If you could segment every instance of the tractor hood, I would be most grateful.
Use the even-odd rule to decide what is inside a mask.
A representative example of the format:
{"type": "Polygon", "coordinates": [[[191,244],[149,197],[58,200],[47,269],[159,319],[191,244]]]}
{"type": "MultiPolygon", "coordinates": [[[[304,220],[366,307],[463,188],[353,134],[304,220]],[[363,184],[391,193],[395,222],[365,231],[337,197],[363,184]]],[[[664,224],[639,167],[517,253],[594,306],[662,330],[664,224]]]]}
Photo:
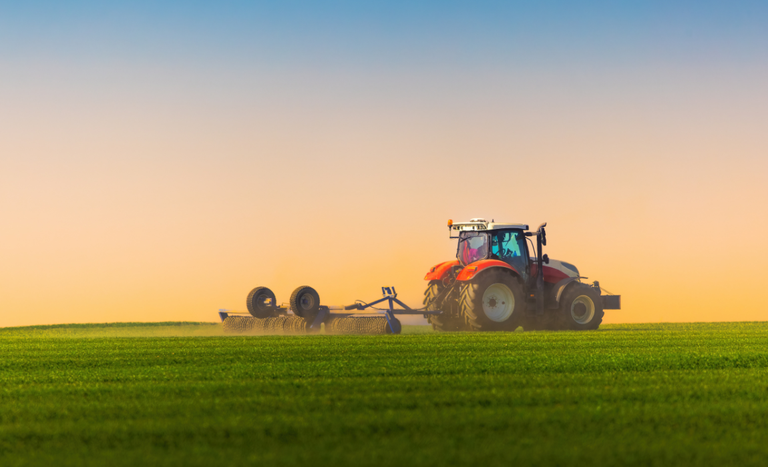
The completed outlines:
{"type": "Polygon", "coordinates": [[[566,262],[558,260],[550,259],[549,264],[545,264],[545,271],[547,266],[557,270],[565,274],[569,277],[579,277],[579,272],[576,266],[566,262]]]}

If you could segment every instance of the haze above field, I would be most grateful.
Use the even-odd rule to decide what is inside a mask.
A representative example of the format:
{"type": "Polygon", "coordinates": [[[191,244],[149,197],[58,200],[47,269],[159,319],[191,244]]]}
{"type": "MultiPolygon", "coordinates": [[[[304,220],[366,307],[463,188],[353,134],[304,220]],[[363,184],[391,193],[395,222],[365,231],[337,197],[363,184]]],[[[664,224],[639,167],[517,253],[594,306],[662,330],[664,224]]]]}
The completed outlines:
{"type": "Polygon", "coordinates": [[[768,216],[766,212],[768,160],[768,6],[763,2],[626,2],[573,5],[568,2],[440,2],[281,2],[273,4],[165,2],[161,3],[33,2],[0,5],[0,226],[0,325],[119,321],[214,320],[218,308],[243,309],[246,294],[254,285],[269,285],[283,301],[296,285],[311,284],[329,305],[376,298],[380,285],[396,285],[406,303],[420,304],[424,273],[435,263],[453,258],[456,244],[447,238],[446,221],[476,217],[532,224],[549,222],[547,254],[576,264],[584,275],[623,295],[623,310],[607,313],[605,322],[766,320],[768,308],[761,294],[768,276],[768,216]]]}

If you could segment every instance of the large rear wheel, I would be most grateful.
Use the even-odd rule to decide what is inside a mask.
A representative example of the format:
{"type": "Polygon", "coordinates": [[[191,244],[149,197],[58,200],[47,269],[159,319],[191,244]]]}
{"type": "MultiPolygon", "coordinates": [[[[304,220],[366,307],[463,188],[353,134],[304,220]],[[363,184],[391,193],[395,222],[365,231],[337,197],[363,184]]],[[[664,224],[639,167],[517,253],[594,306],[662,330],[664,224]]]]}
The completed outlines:
{"type": "Polygon", "coordinates": [[[460,331],[466,328],[463,317],[458,312],[458,305],[457,300],[449,298],[440,303],[435,302],[438,296],[446,287],[440,280],[430,281],[424,293],[424,298],[423,303],[427,311],[434,311],[439,310],[444,313],[438,315],[430,314],[426,315],[428,321],[436,331],[460,331]]]}
{"type": "Polygon", "coordinates": [[[602,321],[604,314],[600,293],[594,288],[584,284],[576,283],[568,288],[563,295],[557,314],[558,327],[561,329],[572,330],[594,330],[598,328],[602,321]]]}
{"type": "Polygon", "coordinates": [[[522,288],[516,277],[506,272],[493,270],[483,273],[477,278],[462,286],[460,298],[461,312],[466,322],[472,330],[483,331],[513,331],[523,323],[525,306],[522,288]]]}

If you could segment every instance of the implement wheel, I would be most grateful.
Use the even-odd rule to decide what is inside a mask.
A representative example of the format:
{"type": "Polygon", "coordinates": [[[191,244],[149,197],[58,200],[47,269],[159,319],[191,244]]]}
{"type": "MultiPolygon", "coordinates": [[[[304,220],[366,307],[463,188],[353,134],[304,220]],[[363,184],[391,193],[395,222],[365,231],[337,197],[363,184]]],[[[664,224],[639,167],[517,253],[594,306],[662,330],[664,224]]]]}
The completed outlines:
{"type": "Polygon", "coordinates": [[[311,324],[319,310],[320,304],[319,294],[312,288],[308,286],[301,286],[294,290],[290,298],[290,307],[296,315],[308,320],[311,324]]]}
{"type": "Polygon", "coordinates": [[[256,318],[266,318],[274,315],[276,311],[276,300],[275,295],[268,287],[256,287],[247,295],[247,309],[252,316],[256,318]]]}
{"type": "Polygon", "coordinates": [[[460,298],[461,313],[472,330],[481,331],[513,331],[523,323],[525,306],[524,297],[521,285],[515,276],[505,272],[492,270],[482,273],[470,282],[462,286],[460,298]]]}
{"type": "Polygon", "coordinates": [[[435,301],[439,293],[445,289],[445,285],[440,280],[434,280],[429,282],[428,286],[424,293],[424,298],[423,303],[427,311],[432,311],[439,310],[444,312],[440,315],[427,314],[426,316],[428,321],[436,331],[456,331],[465,330],[467,327],[462,316],[457,313],[458,309],[458,305],[455,299],[448,299],[444,300],[443,304],[437,304],[435,301]]]}
{"type": "Polygon", "coordinates": [[[600,295],[594,288],[584,284],[577,283],[568,288],[565,292],[560,302],[560,306],[557,312],[558,329],[575,330],[594,330],[598,328],[602,321],[604,314],[600,295]]]}

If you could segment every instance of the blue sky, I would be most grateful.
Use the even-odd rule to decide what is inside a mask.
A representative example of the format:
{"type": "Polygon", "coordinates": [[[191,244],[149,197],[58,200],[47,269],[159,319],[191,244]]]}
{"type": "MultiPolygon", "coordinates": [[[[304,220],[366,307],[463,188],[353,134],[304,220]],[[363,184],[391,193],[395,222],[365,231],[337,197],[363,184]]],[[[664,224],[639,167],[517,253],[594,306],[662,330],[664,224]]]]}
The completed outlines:
{"type": "Polygon", "coordinates": [[[711,62],[748,61],[767,57],[768,45],[768,4],[764,2],[626,2],[461,2],[439,1],[413,2],[200,2],[178,1],[150,2],[33,2],[4,3],[0,8],[0,50],[8,58],[55,56],[91,60],[107,57],[126,60],[237,61],[280,63],[299,66],[348,66],[449,65],[457,63],[479,66],[512,66],[517,62],[585,61],[594,64],[605,63],[628,64],[634,61],[711,62]]]}

